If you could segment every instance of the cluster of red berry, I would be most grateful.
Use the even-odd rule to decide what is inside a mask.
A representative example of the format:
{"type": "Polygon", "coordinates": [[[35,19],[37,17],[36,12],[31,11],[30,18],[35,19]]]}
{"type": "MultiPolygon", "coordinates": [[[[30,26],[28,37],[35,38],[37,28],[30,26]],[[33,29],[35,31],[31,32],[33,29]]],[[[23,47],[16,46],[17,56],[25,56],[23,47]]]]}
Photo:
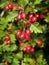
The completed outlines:
{"type": "Polygon", "coordinates": [[[22,19],[26,18],[26,14],[27,13],[23,12],[19,14],[18,14],[17,18],[18,20],[22,20],[22,19]]]}
{"type": "Polygon", "coordinates": [[[33,47],[29,45],[30,46],[25,46],[23,50],[25,52],[29,52],[33,53],[35,51],[34,47],[33,47]]]}
{"type": "Polygon", "coordinates": [[[17,7],[11,2],[9,3],[5,6],[4,10],[7,11],[10,9],[15,9],[17,7]]]}
{"type": "MultiPolygon", "coordinates": [[[[39,18],[44,19],[44,14],[35,14],[35,15],[31,13],[28,15],[28,21],[32,23],[37,21],[39,18]]],[[[23,12],[19,14],[18,13],[17,20],[22,20],[22,18],[26,18],[26,12],[23,12]]]]}
{"type": "Polygon", "coordinates": [[[21,39],[25,39],[25,37],[28,41],[30,38],[31,31],[28,29],[24,32],[23,32],[19,30],[16,32],[16,36],[20,38],[21,39]]]}
{"type": "Polygon", "coordinates": [[[11,44],[10,36],[8,34],[5,36],[5,40],[4,38],[3,43],[5,43],[9,45],[10,44],[11,44]]]}

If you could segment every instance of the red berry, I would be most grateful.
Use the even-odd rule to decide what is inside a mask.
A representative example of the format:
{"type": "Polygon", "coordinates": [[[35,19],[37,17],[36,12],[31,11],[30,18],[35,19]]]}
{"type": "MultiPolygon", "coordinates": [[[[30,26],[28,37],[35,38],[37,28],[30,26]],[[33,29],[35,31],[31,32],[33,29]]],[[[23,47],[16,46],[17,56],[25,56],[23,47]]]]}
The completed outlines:
{"type": "Polygon", "coordinates": [[[31,19],[33,16],[33,14],[29,14],[28,19],[31,19]]]}
{"type": "Polygon", "coordinates": [[[27,46],[26,49],[27,47],[27,52],[30,52],[31,48],[31,46],[27,46]]]}
{"type": "Polygon", "coordinates": [[[8,62],[6,61],[3,63],[6,65],[8,65],[8,62]]]}
{"type": "Polygon", "coordinates": [[[30,40],[30,36],[27,34],[25,34],[25,38],[28,40],[30,40]]]}
{"type": "Polygon", "coordinates": [[[8,5],[8,6],[11,10],[13,8],[13,4],[10,2],[8,5]]]}
{"type": "Polygon", "coordinates": [[[47,27],[49,30],[49,25],[47,27]]]}
{"type": "Polygon", "coordinates": [[[9,10],[8,4],[7,6],[5,6],[4,10],[7,11],[9,10]]]}
{"type": "Polygon", "coordinates": [[[27,48],[25,46],[23,50],[25,52],[27,52],[27,48]]]}
{"type": "Polygon", "coordinates": [[[32,18],[32,22],[36,22],[37,21],[37,17],[33,16],[32,18]]]}
{"type": "Polygon", "coordinates": [[[18,6],[18,10],[22,10],[22,6],[18,6]]]}
{"type": "Polygon", "coordinates": [[[22,41],[18,41],[20,42],[20,46],[21,46],[25,43],[22,41]]]}
{"type": "Polygon", "coordinates": [[[26,13],[24,12],[22,12],[21,16],[22,14],[22,18],[26,18],[26,13]]]}
{"type": "Polygon", "coordinates": [[[49,11],[47,8],[45,11],[47,14],[49,11]]]}
{"type": "Polygon", "coordinates": [[[43,19],[44,19],[44,14],[40,14],[40,18],[43,19]]]}
{"type": "Polygon", "coordinates": [[[25,37],[25,33],[23,31],[20,36],[21,39],[24,39],[25,37]]]}
{"type": "Polygon", "coordinates": [[[16,36],[20,36],[21,35],[21,31],[19,29],[16,33],[16,36]]]}
{"type": "Polygon", "coordinates": [[[6,40],[6,38],[3,42],[7,44],[11,44],[11,40],[6,40]]]}
{"type": "Polygon", "coordinates": [[[32,53],[36,50],[32,47],[30,51],[32,53]]]}
{"type": "Polygon", "coordinates": [[[42,44],[42,40],[38,40],[37,44],[39,45],[37,46],[41,46],[42,44]]]}
{"type": "Polygon", "coordinates": [[[13,9],[14,9],[15,11],[16,7],[14,4],[12,8],[13,9]]]}
{"type": "Polygon", "coordinates": [[[22,19],[22,15],[20,14],[18,14],[17,19],[20,20],[22,19]]]}
{"type": "Polygon", "coordinates": [[[5,39],[8,40],[10,39],[10,36],[7,34],[6,33],[5,39]]]}
{"type": "Polygon", "coordinates": [[[39,18],[39,14],[35,14],[35,17],[39,18]]]}
{"type": "Polygon", "coordinates": [[[11,44],[11,40],[7,40],[7,44],[11,44]]]}
{"type": "Polygon", "coordinates": [[[28,28],[26,31],[26,34],[30,35],[31,33],[31,32],[28,28]]]}

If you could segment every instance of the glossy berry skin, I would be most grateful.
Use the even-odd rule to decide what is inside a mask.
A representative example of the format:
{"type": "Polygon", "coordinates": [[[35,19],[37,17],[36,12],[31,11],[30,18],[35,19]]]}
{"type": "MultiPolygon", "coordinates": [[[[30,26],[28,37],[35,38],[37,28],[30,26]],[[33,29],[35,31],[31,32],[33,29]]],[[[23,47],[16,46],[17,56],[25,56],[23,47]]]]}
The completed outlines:
{"type": "Polygon", "coordinates": [[[7,44],[10,45],[11,44],[11,40],[7,40],[7,44]]]}
{"type": "Polygon", "coordinates": [[[21,32],[20,39],[24,39],[25,37],[25,33],[23,32],[21,32]]]}
{"type": "Polygon", "coordinates": [[[8,40],[10,39],[10,36],[7,34],[6,33],[5,39],[8,40]]]}
{"type": "Polygon", "coordinates": [[[22,15],[20,14],[18,14],[17,19],[20,20],[22,19],[22,15]]]}
{"type": "Polygon", "coordinates": [[[27,46],[26,49],[27,47],[27,52],[30,52],[31,48],[31,46],[27,46]]]}
{"type": "Polygon", "coordinates": [[[9,10],[8,4],[7,6],[5,6],[4,10],[7,11],[9,10]]]}
{"type": "Polygon", "coordinates": [[[27,48],[25,47],[24,46],[23,52],[27,52],[27,48]]]}
{"type": "Polygon", "coordinates": [[[39,18],[39,14],[35,14],[35,17],[39,18]]]}
{"type": "Polygon", "coordinates": [[[28,28],[26,31],[26,34],[30,35],[31,33],[31,32],[28,28]]]}
{"type": "Polygon", "coordinates": [[[33,16],[33,14],[29,14],[28,17],[28,19],[31,19],[33,16]]]}
{"type": "Polygon", "coordinates": [[[30,21],[35,22],[37,21],[37,17],[35,16],[31,18],[33,19],[30,21]]]}
{"type": "Polygon", "coordinates": [[[26,13],[24,12],[21,13],[22,17],[22,18],[26,18],[26,13]]]}
{"type": "Polygon", "coordinates": [[[18,8],[18,10],[22,10],[22,6],[19,5],[18,8]]]}
{"type": "Polygon", "coordinates": [[[8,5],[9,9],[12,9],[13,8],[13,4],[10,2],[8,5]]]}
{"type": "Polygon", "coordinates": [[[30,40],[30,35],[26,34],[25,35],[26,40],[30,40]]]}
{"type": "Polygon", "coordinates": [[[20,36],[21,35],[21,31],[19,29],[16,33],[16,36],[20,36]]]}
{"type": "Polygon", "coordinates": [[[39,45],[37,46],[41,46],[42,44],[42,40],[38,40],[37,44],[39,45]]]}
{"type": "Polygon", "coordinates": [[[3,42],[9,45],[11,44],[11,40],[6,40],[6,38],[3,42]]]}
{"type": "Polygon", "coordinates": [[[35,49],[32,47],[30,51],[32,53],[34,53],[35,49]]]}

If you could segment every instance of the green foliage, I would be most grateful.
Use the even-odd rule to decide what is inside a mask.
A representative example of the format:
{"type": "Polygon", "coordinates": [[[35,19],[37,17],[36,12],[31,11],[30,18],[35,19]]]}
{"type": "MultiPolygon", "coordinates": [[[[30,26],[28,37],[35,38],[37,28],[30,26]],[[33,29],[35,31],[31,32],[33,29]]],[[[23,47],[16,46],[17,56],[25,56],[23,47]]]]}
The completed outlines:
{"type": "MultiPolygon", "coordinates": [[[[49,55],[49,54],[46,53],[47,51],[48,52],[46,48],[47,48],[47,45],[49,41],[49,34],[48,36],[49,32],[49,26],[48,28],[49,22],[49,0],[10,0],[12,1],[8,0],[0,0],[0,65],[8,65],[6,64],[11,65],[49,65],[47,62],[49,62],[46,60],[49,60],[49,55]],[[20,33],[25,32],[26,35],[26,30],[28,29],[32,32],[28,35],[27,33],[27,35],[31,37],[30,38],[29,40],[25,38],[23,39],[21,39],[21,33],[20,36],[17,36],[17,30],[19,30],[22,32],[20,33]],[[30,45],[32,49],[33,46],[35,50],[35,51],[34,53],[26,52],[23,51],[24,47],[30,45]],[[38,15],[39,13],[39,18],[38,16],[37,21],[32,21],[31,23],[29,18],[28,16],[31,12],[35,17],[37,13],[38,15]],[[38,46],[38,43],[37,43],[40,38],[42,41],[42,45],[40,46],[38,46]],[[19,17],[23,19],[19,20],[17,17],[21,12],[21,17],[19,17]],[[22,15],[22,12],[25,12],[26,14],[26,19],[25,17],[23,18],[24,15],[22,15]],[[13,8],[9,8],[11,4],[9,6],[10,1],[13,5],[11,7],[13,8]],[[9,9],[6,11],[5,7],[7,6],[7,4],[9,9]],[[41,16],[40,18],[40,14],[43,14],[44,16],[45,17],[41,16]],[[9,36],[10,37],[6,37],[7,33],[9,36]],[[19,11],[18,7],[21,6],[19,11]],[[48,9],[48,12],[45,11],[48,9]],[[6,62],[7,62],[7,64],[3,63],[6,62]],[[27,21],[29,20],[29,22],[25,22],[27,21]],[[20,43],[20,41],[22,42],[24,43],[20,43]],[[45,58],[47,58],[48,56],[48,59],[45,58]],[[21,8],[22,6],[22,10],[21,8]],[[44,51],[46,50],[46,52],[44,51]],[[45,52],[46,54],[44,54],[45,52]]],[[[40,41],[39,44],[41,43],[40,41]]],[[[27,49],[26,50],[27,52],[27,49]]],[[[30,50],[31,52],[31,49],[30,50]]]]}

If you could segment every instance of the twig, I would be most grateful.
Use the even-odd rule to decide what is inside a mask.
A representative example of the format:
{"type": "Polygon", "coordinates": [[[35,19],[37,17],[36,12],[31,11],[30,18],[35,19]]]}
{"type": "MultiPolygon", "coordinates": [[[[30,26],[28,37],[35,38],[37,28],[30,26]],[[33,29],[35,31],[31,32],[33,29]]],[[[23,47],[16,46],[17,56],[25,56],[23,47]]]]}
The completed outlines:
{"type": "Polygon", "coordinates": [[[3,10],[0,15],[1,18],[4,14],[6,12],[3,10]]]}

